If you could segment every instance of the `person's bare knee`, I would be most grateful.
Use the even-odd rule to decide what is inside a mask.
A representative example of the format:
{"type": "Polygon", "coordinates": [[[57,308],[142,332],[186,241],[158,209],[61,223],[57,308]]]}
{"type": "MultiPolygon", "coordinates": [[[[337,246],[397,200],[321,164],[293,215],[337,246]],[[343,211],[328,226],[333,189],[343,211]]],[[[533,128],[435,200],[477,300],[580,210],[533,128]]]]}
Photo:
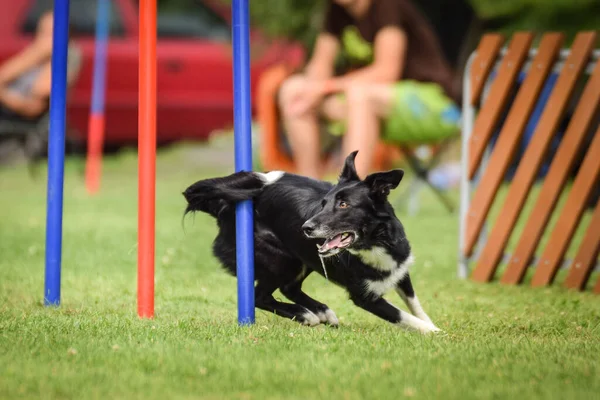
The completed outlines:
{"type": "Polygon", "coordinates": [[[306,83],[307,79],[304,75],[296,74],[298,75],[293,75],[287,78],[281,85],[279,92],[278,100],[279,106],[285,116],[289,107],[293,99],[306,83]]]}
{"type": "Polygon", "coordinates": [[[369,94],[370,95],[369,85],[364,83],[357,82],[349,84],[345,90],[346,97],[349,104],[355,104],[368,105],[370,102],[369,94]]]}
{"type": "Polygon", "coordinates": [[[328,120],[337,121],[345,120],[347,117],[347,104],[345,99],[335,95],[327,97],[324,101],[321,108],[321,112],[328,120]]]}
{"type": "Polygon", "coordinates": [[[348,103],[351,104],[350,108],[354,107],[368,107],[379,117],[387,116],[391,111],[393,103],[393,91],[391,85],[383,84],[374,84],[357,82],[348,86],[346,93],[348,99],[348,103]]]}

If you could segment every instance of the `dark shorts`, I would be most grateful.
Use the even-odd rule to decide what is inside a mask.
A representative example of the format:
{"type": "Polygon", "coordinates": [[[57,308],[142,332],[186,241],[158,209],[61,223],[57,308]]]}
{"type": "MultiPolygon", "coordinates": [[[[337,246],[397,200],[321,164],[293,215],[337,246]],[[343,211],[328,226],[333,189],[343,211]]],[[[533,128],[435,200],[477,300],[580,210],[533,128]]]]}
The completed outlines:
{"type": "Polygon", "coordinates": [[[0,121],[4,121],[25,122],[29,122],[31,121],[27,119],[0,104],[0,121]]]}

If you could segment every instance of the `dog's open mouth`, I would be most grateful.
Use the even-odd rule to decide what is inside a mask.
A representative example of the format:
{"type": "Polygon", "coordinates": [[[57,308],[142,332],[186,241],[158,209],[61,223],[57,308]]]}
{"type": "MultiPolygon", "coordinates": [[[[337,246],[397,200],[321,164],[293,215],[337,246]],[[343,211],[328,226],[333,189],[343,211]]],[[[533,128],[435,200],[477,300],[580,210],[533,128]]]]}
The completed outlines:
{"type": "Polygon", "coordinates": [[[355,234],[351,232],[345,232],[336,235],[328,239],[320,246],[317,243],[318,252],[321,254],[326,254],[335,250],[346,248],[352,244],[355,240],[355,234]]]}

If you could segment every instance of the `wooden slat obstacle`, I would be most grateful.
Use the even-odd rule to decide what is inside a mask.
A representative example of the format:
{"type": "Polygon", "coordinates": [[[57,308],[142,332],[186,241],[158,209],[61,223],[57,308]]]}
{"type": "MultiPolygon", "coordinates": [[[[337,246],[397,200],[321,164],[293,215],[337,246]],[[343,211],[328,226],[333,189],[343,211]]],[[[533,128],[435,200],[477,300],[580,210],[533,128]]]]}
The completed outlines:
{"type": "MultiPolygon", "coordinates": [[[[464,175],[461,187],[461,219],[459,259],[459,276],[469,276],[471,264],[475,267],[470,275],[474,281],[487,282],[493,280],[499,267],[507,264],[500,280],[505,284],[517,284],[523,281],[529,266],[536,267],[531,286],[545,286],[552,283],[561,264],[570,267],[564,286],[583,291],[594,269],[599,267],[598,257],[600,250],[600,204],[596,206],[572,262],[564,258],[588,207],[600,189],[600,50],[596,49],[598,32],[579,32],[569,49],[561,49],[565,40],[561,33],[545,33],[536,48],[530,48],[535,38],[533,34],[525,32],[515,34],[505,49],[501,48],[505,38],[497,34],[485,35],[471,58],[465,71],[463,149],[462,162],[464,175]],[[543,168],[547,168],[537,190],[532,190],[543,168]],[[529,196],[532,212],[522,212],[529,196]],[[503,205],[496,201],[500,193],[506,193],[503,205]],[[557,208],[561,194],[567,198],[563,205],[557,208]],[[508,248],[511,238],[516,244],[514,251],[508,248]],[[577,172],[573,174],[576,163],[582,159],[577,172]],[[512,165],[514,174],[507,180],[512,165]],[[497,217],[489,216],[493,209],[497,217]],[[506,190],[500,190],[506,181],[506,190]],[[550,225],[552,217],[557,221],[550,225]]],[[[600,293],[600,277],[594,291],[600,293]]]]}

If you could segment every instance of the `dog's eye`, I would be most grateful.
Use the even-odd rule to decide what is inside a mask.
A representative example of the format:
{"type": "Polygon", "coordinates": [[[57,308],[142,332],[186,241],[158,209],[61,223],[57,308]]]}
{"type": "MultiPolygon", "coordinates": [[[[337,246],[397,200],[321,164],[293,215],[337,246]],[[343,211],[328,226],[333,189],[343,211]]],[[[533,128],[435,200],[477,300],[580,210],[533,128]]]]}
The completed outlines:
{"type": "Polygon", "coordinates": [[[322,208],[324,208],[326,204],[327,201],[326,200],[322,200],[321,204],[322,208]]]}
{"type": "Polygon", "coordinates": [[[349,206],[346,202],[342,201],[340,201],[338,205],[339,208],[343,208],[344,209],[349,207],[349,206]]]}

